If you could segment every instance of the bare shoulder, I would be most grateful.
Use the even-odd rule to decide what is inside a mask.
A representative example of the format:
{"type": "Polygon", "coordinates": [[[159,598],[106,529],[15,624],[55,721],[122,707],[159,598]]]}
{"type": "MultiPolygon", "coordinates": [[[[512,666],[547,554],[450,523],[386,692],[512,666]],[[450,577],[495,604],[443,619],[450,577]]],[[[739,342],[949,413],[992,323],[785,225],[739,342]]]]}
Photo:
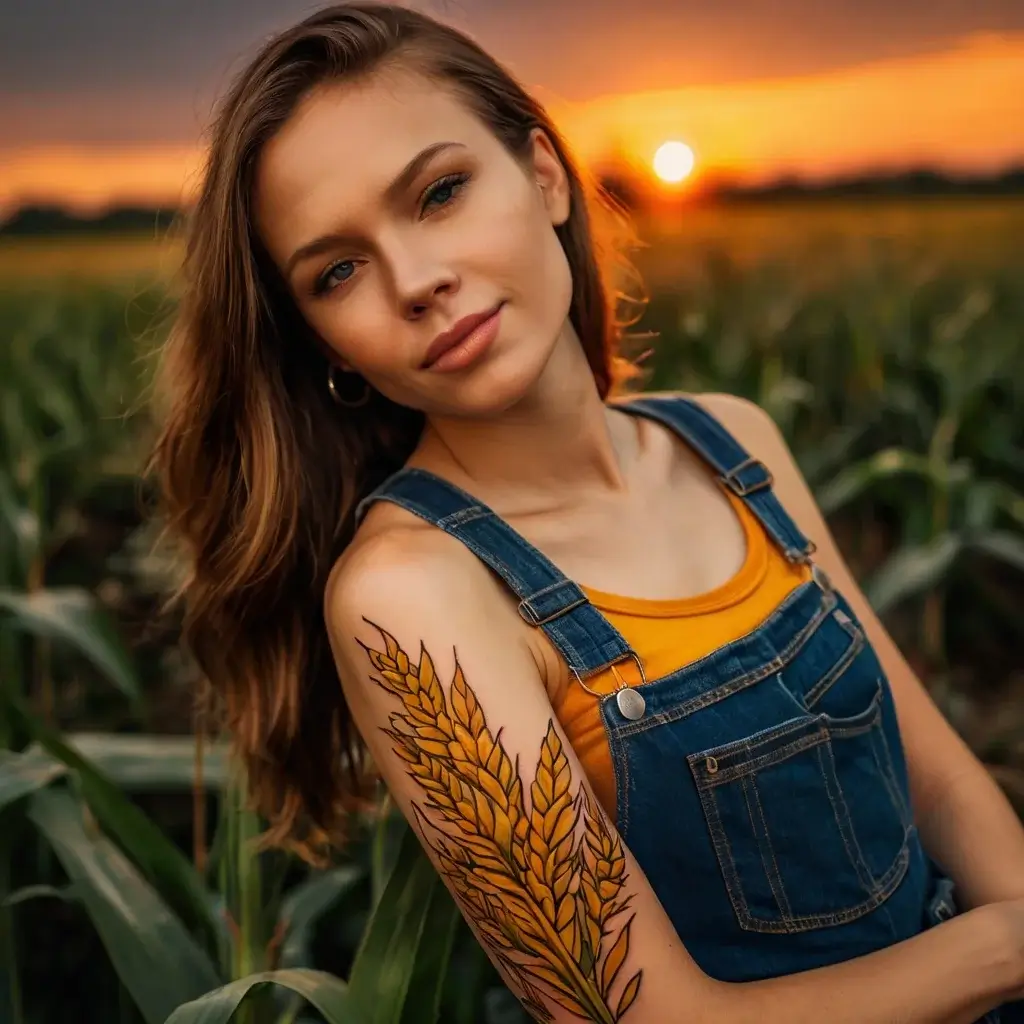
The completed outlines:
{"type": "Polygon", "coordinates": [[[670,391],[644,392],[634,397],[641,398],[684,398],[697,403],[717,417],[741,418],[748,421],[765,420],[773,422],[763,408],[746,398],[733,394],[721,392],[708,392],[694,393],[674,390],[670,391]]]}
{"type": "Polygon", "coordinates": [[[383,504],[374,507],[352,541],[332,568],[324,592],[324,609],[328,623],[356,607],[366,610],[385,602],[390,608],[432,606],[441,598],[450,609],[464,602],[476,602],[493,597],[486,569],[464,545],[430,524],[421,521],[398,507],[383,504]]]}
{"type": "Polygon", "coordinates": [[[763,408],[753,401],[737,395],[716,392],[695,394],[678,391],[650,392],[644,397],[683,397],[697,403],[713,416],[753,455],[769,466],[775,474],[781,473],[784,478],[797,470],[787,443],[774,420],[763,408]]]}
{"type": "Polygon", "coordinates": [[[761,438],[766,433],[781,437],[777,426],[769,414],[758,404],[746,398],[734,394],[713,392],[689,395],[691,399],[699,404],[714,416],[747,447],[746,441],[750,438],[761,438]]]}
{"type": "Polygon", "coordinates": [[[323,596],[323,611],[326,628],[339,663],[344,667],[361,654],[354,639],[367,633],[368,624],[389,623],[390,632],[413,641],[429,636],[449,645],[453,637],[470,637],[477,650],[509,652],[523,648],[522,622],[515,611],[515,601],[496,577],[463,543],[399,508],[386,506],[373,508],[350,545],[331,569],[323,596]]]}
{"type": "Polygon", "coordinates": [[[458,576],[454,563],[459,561],[459,544],[438,529],[393,505],[381,502],[373,507],[349,544],[332,567],[325,589],[325,610],[336,608],[355,593],[367,596],[398,591],[415,596],[420,590],[449,576],[458,576]]]}

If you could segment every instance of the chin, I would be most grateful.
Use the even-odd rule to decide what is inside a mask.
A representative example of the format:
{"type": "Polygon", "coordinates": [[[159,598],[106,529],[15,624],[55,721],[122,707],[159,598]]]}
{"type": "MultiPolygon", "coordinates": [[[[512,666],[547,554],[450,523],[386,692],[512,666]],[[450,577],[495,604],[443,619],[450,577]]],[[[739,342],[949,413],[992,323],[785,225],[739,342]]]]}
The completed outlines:
{"type": "Polygon", "coordinates": [[[529,397],[535,390],[547,361],[547,353],[537,353],[528,361],[523,359],[521,350],[499,354],[457,380],[453,377],[444,390],[436,393],[432,405],[435,413],[486,419],[500,415],[529,397]]]}

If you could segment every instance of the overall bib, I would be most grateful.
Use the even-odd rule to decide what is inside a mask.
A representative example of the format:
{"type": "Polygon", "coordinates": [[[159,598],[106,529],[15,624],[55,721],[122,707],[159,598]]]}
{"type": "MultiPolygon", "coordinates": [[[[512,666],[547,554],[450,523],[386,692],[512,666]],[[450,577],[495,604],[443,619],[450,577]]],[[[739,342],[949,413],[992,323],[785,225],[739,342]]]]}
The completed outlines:
{"type": "MultiPolygon", "coordinates": [[[[646,705],[638,718],[626,718],[613,694],[601,698],[601,714],[611,751],[616,783],[616,824],[693,959],[712,978],[732,982],[765,979],[852,959],[905,940],[957,913],[952,880],[925,854],[913,819],[906,764],[888,679],[851,606],[814,564],[812,580],[797,587],[758,628],[690,664],[638,687],[646,705]]],[[[636,657],[621,634],[587,599],[582,589],[492,510],[456,486],[422,469],[404,468],[389,478],[357,507],[357,523],[376,499],[392,501],[460,540],[503,579],[519,600],[520,616],[546,634],[577,677],[585,680],[613,664],[636,657]]],[[[771,539],[791,561],[809,562],[814,548],[777,500],[768,468],[748,454],[715,418],[691,400],[673,396],[616,403],[615,408],[660,422],[678,435],[754,513],[771,539]]],[[[981,1019],[987,1024],[1024,1022],[1019,1002],[992,1010],[981,1019]]]]}

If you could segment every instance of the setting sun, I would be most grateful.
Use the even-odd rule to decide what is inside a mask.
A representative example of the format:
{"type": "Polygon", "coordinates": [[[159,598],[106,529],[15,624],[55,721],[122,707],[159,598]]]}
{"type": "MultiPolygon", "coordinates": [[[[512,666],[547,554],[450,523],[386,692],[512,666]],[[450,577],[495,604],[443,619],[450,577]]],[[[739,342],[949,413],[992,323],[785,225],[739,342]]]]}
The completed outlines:
{"type": "Polygon", "coordinates": [[[665,182],[676,183],[683,181],[692,173],[695,163],[695,155],[691,147],[680,141],[667,141],[658,147],[653,160],[653,168],[658,177],[665,182]]]}

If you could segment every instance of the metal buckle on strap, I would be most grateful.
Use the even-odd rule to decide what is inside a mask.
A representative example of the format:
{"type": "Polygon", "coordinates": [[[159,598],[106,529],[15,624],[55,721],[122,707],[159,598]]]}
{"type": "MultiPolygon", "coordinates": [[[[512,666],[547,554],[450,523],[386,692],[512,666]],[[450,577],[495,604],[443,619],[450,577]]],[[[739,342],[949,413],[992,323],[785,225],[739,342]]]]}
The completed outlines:
{"type": "Polygon", "coordinates": [[[529,602],[528,598],[522,599],[518,605],[518,612],[525,621],[532,626],[541,626],[565,614],[578,607],[587,603],[586,595],[582,595],[578,599],[563,607],[559,608],[545,617],[540,617],[529,602]]]}
{"type": "Polygon", "coordinates": [[[608,666],[612,670],[614,675],[622,682],[621,678],[614,670],[614,665],[630,659],[632,659],[638,668],[642,684],[646,685],[648,681],[646,675],[642,661],[635,651],[631,649],[627,653],[608,666]]]}
{"type": "Polygon", "coordinates": [[[784,553],[787,560],[793,564],[812,564],[812,560],[811,556],[818,550],[815,542],[811,539],[807,539],[804,547],[800,549],[795,549],[787,548],[784,553]]]}
{"type": "MultiPolygon", "coordinates": [[[[600,671],[611,670],[623,689],[629,687],[614,669],[614,666],[628,660],[632,660],[638,668],[642,684],[646,686],[648,682],[643,663],[638,654],[631,649],[609,662],[590,672],[588,676],[600,671]]],[[[599,697],[607,696],[607,694],[598,694],[588,688],[583,682],[583,678],[573,666],[569,665],[569,669],[584,690],[599,697]]]]}
{"type": "Polygon", "coordinates": [[[750,457],[726,473],[719,475],[718,479],[727,486],[739,497],[745,497],[760,490],[773,487],[774,479],[770,469],[758,459],[750,457]],[[751,467],[760,467],[765,474],[764,479],[759,480],[750,485],[743,484],[738,478],[738,474],[751,467]]]}

